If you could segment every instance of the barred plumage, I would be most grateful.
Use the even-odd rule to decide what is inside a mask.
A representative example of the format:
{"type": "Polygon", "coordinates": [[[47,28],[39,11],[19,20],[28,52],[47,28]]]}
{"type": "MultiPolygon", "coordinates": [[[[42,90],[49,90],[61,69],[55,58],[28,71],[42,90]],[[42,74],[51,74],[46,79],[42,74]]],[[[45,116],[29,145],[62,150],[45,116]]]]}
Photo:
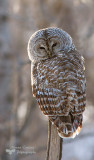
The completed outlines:
{"type": "Polygon", "coordinates": [[[33,94],[36,98],[38,102],[40,108],[42,112],[46,115],[48,115],[51,122],[57,126],[58,132],[61,137],[73,137],[80,132],[82,125],[82,121],[83,117],[82,114],[85,109],[86,101],[86,83],[84,71],[84,60],[82,56],[78,53],[73,43],[71,38],[67,33],[60,29],[56,28],[47,28],[49,29],[44,29],[37,32],[30,38],[28,45],[28,51],[29,57],[32,62],[31,69],[31,77],[33,94]]]}

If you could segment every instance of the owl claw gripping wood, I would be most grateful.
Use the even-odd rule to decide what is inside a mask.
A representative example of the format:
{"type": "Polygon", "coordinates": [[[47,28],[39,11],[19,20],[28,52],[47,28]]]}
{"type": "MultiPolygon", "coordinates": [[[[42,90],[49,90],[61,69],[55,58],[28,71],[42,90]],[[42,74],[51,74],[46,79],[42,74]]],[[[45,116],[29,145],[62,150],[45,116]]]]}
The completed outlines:
{"type": "Polygon", "coordinates": [[[82,127],[83,113],[85,109],[86,103],[86,85],[84,63],[84,59],[77,51],[70,35],[61,29],[57,28],[48,28],[37,31],[33,34],[30,39],[28,45],[28,52],[29,58],[32,62],[31,67],[31,78],[33,94],[36,98],[38,102],[40,108],[43,113],[48,116],[51,122],[57,127],[58,133],[60,137],[69,137],[73,138],[80,133],[80,131],[82,127]]]}

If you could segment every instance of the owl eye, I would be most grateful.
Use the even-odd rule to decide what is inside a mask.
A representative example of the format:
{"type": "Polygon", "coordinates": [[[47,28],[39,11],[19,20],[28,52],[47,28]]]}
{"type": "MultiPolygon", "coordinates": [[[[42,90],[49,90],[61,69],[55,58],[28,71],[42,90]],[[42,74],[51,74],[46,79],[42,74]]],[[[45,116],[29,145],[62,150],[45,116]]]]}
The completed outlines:
{"type": "Polygon", "coordinates": [[[55,43],[51,46],[53,47],[57,46],[57,43],[55,43]]]}
{"type": "Polygon", "coordinates": [[[38,47],[42,50],[45,50],[45,48],[43,47],[38,47]]]}

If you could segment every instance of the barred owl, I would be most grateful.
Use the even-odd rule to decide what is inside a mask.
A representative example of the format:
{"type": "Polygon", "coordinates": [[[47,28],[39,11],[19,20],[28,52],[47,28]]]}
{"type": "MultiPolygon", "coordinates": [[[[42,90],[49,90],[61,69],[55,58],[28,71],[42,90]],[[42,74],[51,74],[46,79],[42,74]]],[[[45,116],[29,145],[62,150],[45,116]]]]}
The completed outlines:
{"type": "Polygon", "coordinates": [[[38,102],[40,108],[43,113],[43,114],[48,115],[49,119],[57,128],[58,133],[60,137],[69,137],[73,138],[77,135],[78,135],[82,127],[83,113],[85,109],[86,101],[86,85],[85,74],[84,59],[77,51],[70,35],[61,29],[57,28],[48,28],[37,31],[33,34],[30,39],[28,43],[28,52],[29,58],[31,61],[31,81],[33,94],[36,98],[38,102]]]}

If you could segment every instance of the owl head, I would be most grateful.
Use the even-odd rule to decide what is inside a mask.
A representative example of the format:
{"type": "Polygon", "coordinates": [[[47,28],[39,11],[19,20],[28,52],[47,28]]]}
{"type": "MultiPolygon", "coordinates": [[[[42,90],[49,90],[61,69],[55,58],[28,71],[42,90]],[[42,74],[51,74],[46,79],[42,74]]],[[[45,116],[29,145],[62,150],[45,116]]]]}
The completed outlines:
{"type": "Polygon", "coordinates": [[[70,52],[70,51],[75,49],[75,47],[72,41],[72,39],[69,34],[61,29],[57,28],[47,28],[40,30],[34,33],[30,38],[28,44],[28,52],[29,58],[32,62],[36,62],[41,60],[45,60],[49,58],[56,57],[54,56],[62,57],[64,53],[66,53],[70,52]]]}

